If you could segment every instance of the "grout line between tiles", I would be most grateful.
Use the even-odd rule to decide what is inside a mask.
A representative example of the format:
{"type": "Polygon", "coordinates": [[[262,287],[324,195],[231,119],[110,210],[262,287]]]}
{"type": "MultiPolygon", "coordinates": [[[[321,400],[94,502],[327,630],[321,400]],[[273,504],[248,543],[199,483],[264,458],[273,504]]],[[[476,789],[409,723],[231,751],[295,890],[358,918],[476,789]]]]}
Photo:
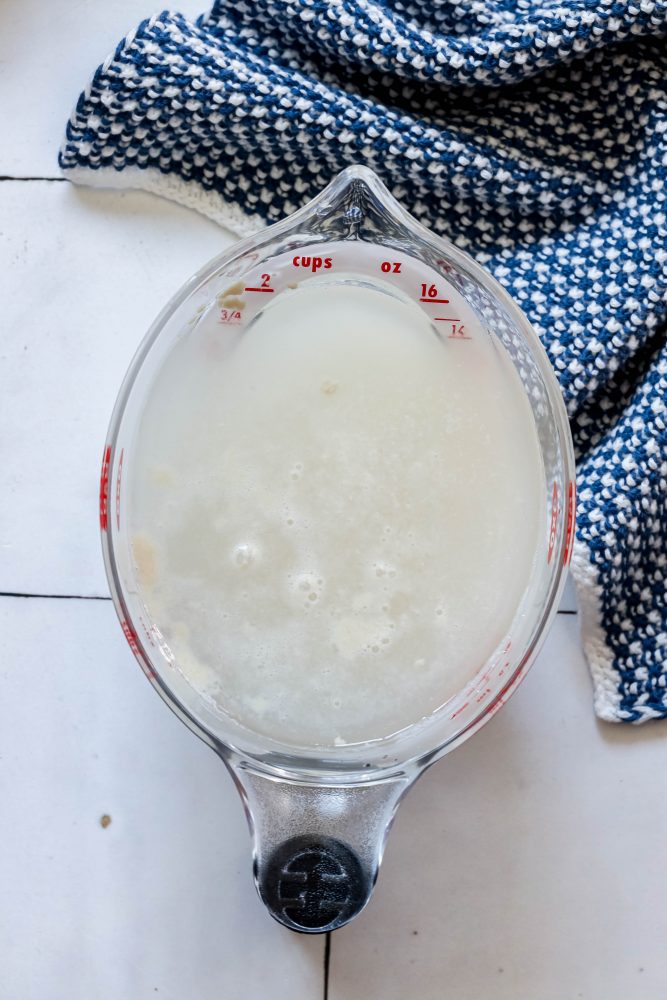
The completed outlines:
{"type": "Polygon", "coordinates": [[[326,937],[324,953],[324,983],[323,1000],[328,1000],[329,990],[329,974],[331,950],[331,938],[332,932],[327,932],[326,937]]]}
{"type": "Polygon", "coordinates": [[[109,596],[93,595],[52,594],[32,593],[4,591],[0,593],[0,597],[26,599],[44,599],[67,600],[104,601],[110,601],[113,599],[109,596]]]}
{"type": "Polygon", "coordinates": [[[67,178],[63,177],[45,176],[22,176],[0,175],[0,182],[31,182],[35,181],[44,182],[54,182],[59,183],[67,181],[67,178]]]}
{"type": "MultiPolygon", "coordinates": [[[[112,600],[111,596],[97,595],[57,594],[33,593],[5,591],[0,591],[0,598],[4,597],[11,598],[36,599],[75,600],[108,601],[112,600]]],[[[576,616],[578,613],[576,609],[559,609],[557,614],[564,615],[576,616]]]]}

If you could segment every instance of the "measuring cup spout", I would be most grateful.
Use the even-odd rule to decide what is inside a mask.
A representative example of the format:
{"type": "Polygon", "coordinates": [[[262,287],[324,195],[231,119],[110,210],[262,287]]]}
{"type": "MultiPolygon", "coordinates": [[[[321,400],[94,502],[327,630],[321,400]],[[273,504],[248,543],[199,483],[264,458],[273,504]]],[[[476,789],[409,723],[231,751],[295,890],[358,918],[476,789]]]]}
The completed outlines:
{"type": "Polygon", "coordinates": [[[243,763],[233,764],[227,761],[242,797],[253,839],[253,869],[257,892],[273,917],[288,928],[305,933],[323,933],[344,926],[362,910],[370,898],[375,884],[387,834],[399,802],[410,782],[406,776],[356,784],[318,784],[286,779],[258,771],[243,763]]]}

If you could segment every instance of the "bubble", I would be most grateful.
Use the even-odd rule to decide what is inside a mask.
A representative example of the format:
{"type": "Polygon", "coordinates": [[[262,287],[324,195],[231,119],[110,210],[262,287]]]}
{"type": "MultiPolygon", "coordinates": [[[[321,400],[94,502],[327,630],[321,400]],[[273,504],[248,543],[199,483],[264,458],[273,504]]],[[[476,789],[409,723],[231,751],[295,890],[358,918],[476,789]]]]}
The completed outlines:
{"type": "Polygon", "coordinates": [[[300,597],[304,608],[308,608],[318,601],[322,594],[324,586],[324,580],[313,573],[307,572],[303,572],[294,576],[288,574],[288,578],[291,582],[291,588],[294,593],[300,597]]]}
{"type": "Polygon", "coordinates": [[[247,568],[258,562],[261,556],[261,552],[259,546],[253,542],[244,542],[236,545],[232,551],[232,563],[241,569],[247,568]]]}

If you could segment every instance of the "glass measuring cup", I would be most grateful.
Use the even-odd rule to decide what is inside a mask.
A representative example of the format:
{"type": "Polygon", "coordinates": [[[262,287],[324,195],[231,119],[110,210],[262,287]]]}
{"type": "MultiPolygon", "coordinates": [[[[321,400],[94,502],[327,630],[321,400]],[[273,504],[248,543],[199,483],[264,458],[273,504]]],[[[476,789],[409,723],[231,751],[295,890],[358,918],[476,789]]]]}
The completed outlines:
{"type": "Polygon", "coordinates": [[[260,895],[275,919],[295,930],[314,933],[335,929],[352,919],[368,901],[376,879],[389,826],[402,796],[425,768],[477,730],[504,704],[530,666],[556,610],[572,548],[575,500],[573,455],[568,423],[557,383],[536,334],[503,289],[472,259],[422,227],[404,211],[370,170],[354,166],[342,172],[319,196],[290,218],[231,248],[196,274],[159,315],[135,357],[119,394],[104,454],[100,494],[100,515],[105,563],[114,602],[128,643],[154,687],[179,717],[223,758],[241,795],[253,838],[254,877],[260,895]],[[253,731],[205,701],[174,666],[173,655],[144,605],[128,534],[127,493],[135,462],[137,428],[150,387],[174,344],[202,323],[215,321],[221,336],[239,337],[275,296],[303,280],[326,276],[335,282],[338,275],[372,283],[381,279],[424,311],[440,335],[465,347],[473,329],[498,340],[515,368],[532,411],[541,454],[547,510],[544,559],[536,560],[512,626],[494,651],[463,689],[432,715],[386,738],[340,746],[298,747],[253,731]]]}

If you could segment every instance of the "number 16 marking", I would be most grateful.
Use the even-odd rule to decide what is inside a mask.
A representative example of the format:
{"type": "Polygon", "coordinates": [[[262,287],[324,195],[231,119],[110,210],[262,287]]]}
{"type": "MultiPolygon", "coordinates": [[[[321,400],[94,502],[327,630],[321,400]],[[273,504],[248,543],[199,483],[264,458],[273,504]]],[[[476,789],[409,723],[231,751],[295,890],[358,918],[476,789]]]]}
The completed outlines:
{"type": "Polygon", "coordinates": [[[421,283],[421,293],[420,302],[438,303],[449,303],[448,299],[439,297],[437,286],[434,284],[429,285],[426,283],[421,283]]]}

